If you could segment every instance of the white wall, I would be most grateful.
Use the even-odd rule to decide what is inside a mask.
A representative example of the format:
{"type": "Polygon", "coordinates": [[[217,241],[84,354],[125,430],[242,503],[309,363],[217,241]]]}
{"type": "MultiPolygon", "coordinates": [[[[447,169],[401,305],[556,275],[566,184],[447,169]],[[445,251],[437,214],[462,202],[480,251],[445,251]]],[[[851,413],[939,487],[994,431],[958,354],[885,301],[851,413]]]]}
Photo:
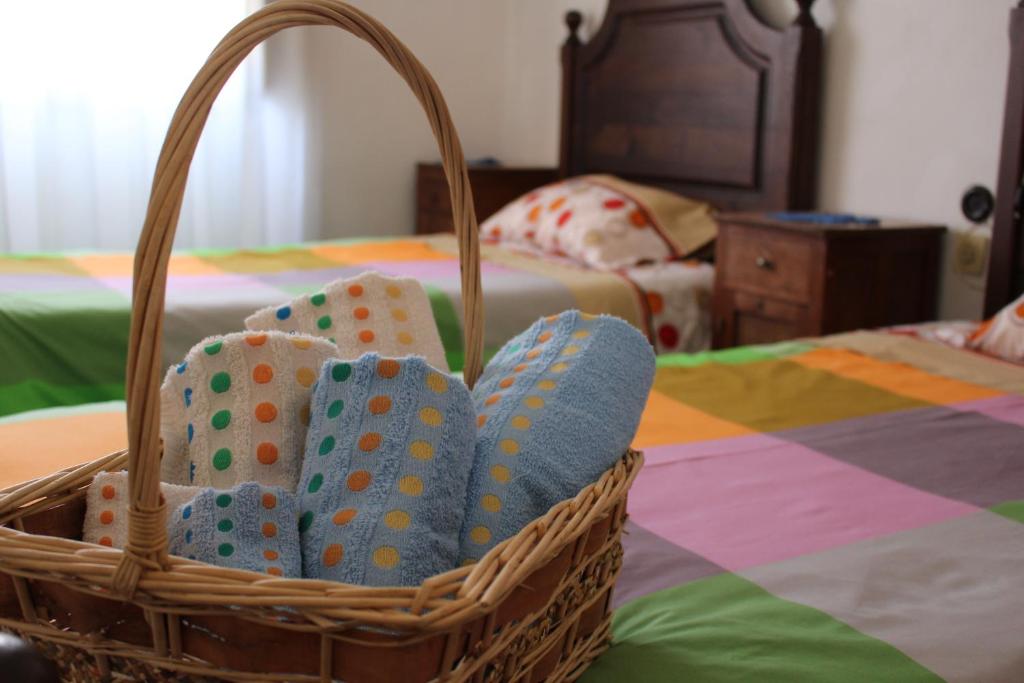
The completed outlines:
{"type": "MultiPolygon", "coordinates": [[[[813,12],[825,31],[826,56],[822,139],[818,198],[822,208],[937,222],[958,230],[967,226],[959,211],[959,197],[970,184],[995,185],[1008,54],[1007,15],[1015,0],[819,0],[813,12]]],[[[599,26],[607,0],[354,0],[356,4],[383,20],[431,69],[447,97],[468,156],[495,155],[509,163],[555,164],[557,157],[560,76],[558,50],[566,34],[561,16],[571,7],[585,12],[584,35],[599,26]]],[[[322,118],[313,123],[328,132],[321,148],[326,187],[321,203],[326,235],[392,234],[412,231],[414,161],[437,158],[426,124],[415,102],[376,54],[353,39],[318,32],[308,47],[315,108],[322,118]]],[[[983,282],[946,271],[940,312],[945,317],[979,317],[983,282]]],[[[755,4],[771,24],[785,25],[795,13],[794,0],[756,0],[755,4]]]]}

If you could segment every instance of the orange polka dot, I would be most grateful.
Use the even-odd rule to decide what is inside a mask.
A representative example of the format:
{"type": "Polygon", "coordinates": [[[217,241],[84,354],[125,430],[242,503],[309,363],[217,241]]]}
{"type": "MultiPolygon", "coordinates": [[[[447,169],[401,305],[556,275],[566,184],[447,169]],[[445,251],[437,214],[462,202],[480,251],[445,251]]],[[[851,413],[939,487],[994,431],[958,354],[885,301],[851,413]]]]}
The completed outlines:
{"type": "Polygon", "coordinates": [[[372,398],[368,401],[368,408],[371,413],[375,415],[380,415],[386,413],[391,409],[392,403],[390,397],[383,395],[379,395],[372,398]]]}
{"type": "Polygon", "coordinates": [[[114,520],[114,515],[113,511],[109,510],[105,510],[101,512],[99,518],[101,523],[106,524],[111,524],[114,520]]]}
{"type": "Polygon", "coordinates": [[[364,343],[370,343],[374,341],[375,335],[373,331],[368,329],[359,331],[358,336],[359,340],[364,343]]]}
{"type": "Polygon", "coordinates": [[[566,197],[560,197],[549,204],[549,211],[556,211],[564,205],[566,201],[566,197]]]}
{"type": "Polygon", "coordinates": [[[649,292],[647,295],[647,300],[652,314],[657,315],[663,311],[664,307],[664,301],[662,296],[655,292],[649,292]]]}
{"type": "Polygon", "coordinates": [[[532,360],[537,358],[541,353],[541,349],[531,349],[526,355],[527,359],[532,360]]]}
{"type": "Polygon", "coordinates": [[[278,413],[276,406],[269,402],[264,402],[257,405],[255,409],[255,415],[258,421],[265,423],[273,422],[276,418],[278,413]]]}
{"type": "Polygon", "coordinates": [[[504,389],[507,389],[513,385],[515,381],[515,377],[506,377],[500,381],[499,386],[504,389]]]}
{"type": "Polygon", "coordinates": [[[269,442],[262,442],[257,447],[257,459],[261,464],[268,465],[272,465],[277,461],[279,453],[276,445],[269,442]]]}
{"type": "Polygon", "coordinates": [[[272,550],[268,549],[263,552],[264,558],[269,561],[273,561],[277,560],[279,556],[279,552],[272,550]]]}
{"type": "Polygon", "coordinates": [[[400,372],[400,365],[398,361],[391,359],[383,359],[379,361],[377,369],[379,376],[388,379],[394,378],[400,372]]]}
{"type": "Polygon", "coordinates": [[[323,554],[323,564],[327,567],[332,567],[340,563],[343,558],[343,547],[339,544],[330,544],[325,550],[323,554]]]}
{"type": "Polygon", "coordinates": [[[649,224],[646,216],[643,211],[639,210],[631,212],[629,219],[632,225],[636,228],[644,228],[649,224]]]}
{"type": "Polygon", "coordinates": [[[487,415],[482,414],[477,416],[477,427],[481,427],[485,424],[487,419],[487,415]]]}
{"type": "Polygon", "coordinates": [[[347,289],[348,293],[353,297],[360,297],[364,293],[364,289],[362,285],[358,284],[352,284],[347,289]]]}
{"type": "Polygon", "coordinates": [[[369,309],[365,307],[358,307],[353,310],[353,316],[358,320],[364,320],[368,318],[370,314],[369,309]]]}
{"type": "Polygon", "coordinates": [[[549,340],[553,335],[551,331],[543,331],[538,337],[538,342],[543,343],[549,340]]]}
{"type": "Polygon", "coordinates": [[[281,568],[277,567],[267,567],[267,574],[275,576],[282,576],[283,572],[281,568]]]}
{"type": "Polygon", "coordinates": [[[272,522],[267,522],[262,525],[262,533],[264,537],[268,538],[272,538],[276,536],[278,530],[276,524],[272,522]]]}
{"type": "Polygon", "coordinates": [[[245,338],[246,343],[252,347],[256,347],[261,346],[265,344],[267,340],[267,334],[258,334],[256,335],[250,335],[245,338]]]}
{"type": "Polygon", "coordinates": [[[254,367],[252,374],[253,381],[259,384],[265,384],[270,382],[273,377],[273,370],[268,364],[259,364],[254,367]]]}
{"type": "Polygon", "coordinates": [[[354,492],[359,492],[364,490],[371,484],[371,476],[369,472],[365,470],[358,470],[350,475],[347,480],[347,485],[350,490],[354,492]]]}
{"type": "Polygon", "coordinates": [[[264,508],[269,510],[275,508],[277,504],[277,498],[275,494],[271,493],[264,493],[261,501],[264,508]]]}
{"type": "Polygon", "coordinates": [[[364,452],[371,452],[379,448],[382,438],[379,433],[371,432],[366,432],[360,438],[358,444],[359,448],[364,452]]]}
{"type": "Polygon", "coordinates": [[[1015,309],[1016,316],[1020,318],[1024,318],[1024,303],[1020,303],[1015,309]]]}
{"type": "Polygon", "coordinates": [[[115,488],[111,485],[104,485],[101,491],[103,498],[109,500],[114,498],[116,493],[115,488]]]}
{"type": "Polygon", "coordinates": [[[536,222],[539,220],[543,206],[537,205],[532,208],[527,217],[530,222],[536,222]]]}
{"type": "Polygon", "coordinates": [[[338,511],[333,515],[332,520],[335,525],[344,526],[353,520],[357,514],[357,510],[351,508],[347,508],[338,511]]]}
{"type": "Polygon", "coordinates": [[[316,378],[315,372],[311,368],[303,367],[296,370],[296,380],[302,387],[308,387],[312,385],[316,378]]]}
{"type": "Polygon", "coordinates": [[[523,363],[521,363],[514,367],[514,372],[519,373],[520,373],[527,369],[528,365],[529,364],[523,363]]]}
{"type": "Polygon", "coordinates": [[[100,538],[98,542],[101,545],[109,547],[113,546],[112,540],[109,536],[105,536],[100,538]]]}
{"type": "Polygon", "coordinates": [[[558,320],[558,315],[556,314],[557,315],[552,315],[545,318],[545,321],[549,324],[551,324],[558,320]]]}
{"type": "Polygon", "coordinates": [[[501,394],[493,394],[485,400],[485,405],[490,406],[495,404],[499,402],[501,398],[501,394]]]}

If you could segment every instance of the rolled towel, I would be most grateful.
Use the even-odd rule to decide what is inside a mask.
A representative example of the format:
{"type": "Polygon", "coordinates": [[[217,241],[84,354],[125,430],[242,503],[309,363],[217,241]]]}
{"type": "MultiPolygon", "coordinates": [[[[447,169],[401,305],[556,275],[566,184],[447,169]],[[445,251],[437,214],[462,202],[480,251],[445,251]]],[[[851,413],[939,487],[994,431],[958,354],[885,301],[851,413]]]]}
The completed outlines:
{"type": "Polygon", "coordinates": [[[338,346],[338,358],[357,358],[368,351],[395,357],[414,355],[423,356],[434,367],[447,371],[448,367],[444,350],[426,291],[418,281],[412,278],[389,277],[374,271],[369,271],[354,277],[331,282],[319,293],[298,297],[285,304],[261,309],[246,319],[246,327],[251,330],[275,330],[304,333],[330,339],[338,346]]]}
{"type": "Polygon", "coordinates": [[[355,362],[326,362],[314,396],[311,422],[299,491],[304,576],[364,585],[419,585],[425,578],[455,567],[475,435],[474,414],[469,392],[461,380],[442,373],[419,358],[391,359],[368,353],[355,362]]]}
{"type": "MultiPolygon", "coordinates": [[[[127,471],[97,473],[86,492],[86,511],[83,530],[83,541],[122,549],[127,541],[128,531],[128,511],[130,503],[128,492],[128,475],[127,471]]],[[[160,490],[168,510],[172,511],[177,507],[195,496],[200,489],[196,487],[160,483],[160,490]]]]}
{"type": "Polygon", "coordinates": [[[161,390],[161,433],[165,444],[160,479],[171,483],[226,488],[249,480],[294,491],[300,474],[313,385],[324,361],[337,353],[336,348],[325,340],[304,335],[290,335],[280,332],[243,332],[208,338],[192,349],[181,364],[169,368],[161,390]]]}
{"type": "Polygon", "coordinates": [[[298,508],[295,495],[280,487],[262,486],[254,482],[247,482],[228,490],[202,489],[194,498],[178,507],[169,517],[169,549],[172,554],[223,567],[242,569],[279,576],[297,578],[301,576],[301,555],[298,530],[298,508]]]}
{"type": "Polygon", "coordinates": [[[461,562],[477,560],[500,541],[510,537],[561,500],[573,497],[619,460],[633,439],[652,384],[655,366],[653,349],[641,332],[622,320],[608,316],[596,317],[570,311],[538,321],[506,344],[489,363],[472,393],[478,416],[478,436],[469,487],[466,517],[461,535],[461,562]]]}

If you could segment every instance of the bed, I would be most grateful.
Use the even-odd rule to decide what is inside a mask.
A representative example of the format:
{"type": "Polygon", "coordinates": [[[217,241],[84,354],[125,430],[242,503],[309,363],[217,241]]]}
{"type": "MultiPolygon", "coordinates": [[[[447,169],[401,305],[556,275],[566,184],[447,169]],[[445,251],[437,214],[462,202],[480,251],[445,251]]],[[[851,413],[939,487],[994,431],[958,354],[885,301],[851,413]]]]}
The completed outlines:
{"type": "MultiPolygon", "coordinates": [[[[569,36],[563,50],[562,176],[606,173],[710,202],[721,209],[808,208],[813,205],[821,31],[804,20],[784,32],[767,28],[742,1],[612,0],[602,27],[586,45],[579,40],[580,15],[568,15],[569,36]],[[629,98],[617,96],[624,86],[629,98]]],[[[131,255],[126,253],[14,254],[0,257],[0,355],[7,361],[0,373],[0,414],[122,398],[130,303],[131,255]]],[[[244,317],[257,309],[316,291],[331,280],[371,269],[419,278],[427,287],[451,368],[462,368],[461,303],[455,242],[450,236],[420,238],[347,240],[238,251],[177,252],[171,259],[164,346],[164,364],[174,363],[202,338],[241,329],[244,317]]],[[[691,260],[605,271],[583,267],[564,258],[521,253],[484,244],[483,287],[487,317],[485,347],[490,353],[536,318],[570,308],[620,316],[645,331],[659,352],[699,351],[710,346],[710,306],[713,270],[709,262],[691,260]]]]}

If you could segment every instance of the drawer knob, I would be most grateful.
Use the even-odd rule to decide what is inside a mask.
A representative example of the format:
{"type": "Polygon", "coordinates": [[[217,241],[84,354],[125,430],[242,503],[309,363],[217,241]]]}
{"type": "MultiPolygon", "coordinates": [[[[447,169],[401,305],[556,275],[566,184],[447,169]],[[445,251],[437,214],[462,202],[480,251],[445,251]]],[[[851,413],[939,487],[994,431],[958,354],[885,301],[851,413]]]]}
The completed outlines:
{"type": "Polygon", "coordinates": [[[765,270],[774,270],[775,264],[771,259],[760,255],[755,258],[755,263],[758,268],[765,270]]]}

